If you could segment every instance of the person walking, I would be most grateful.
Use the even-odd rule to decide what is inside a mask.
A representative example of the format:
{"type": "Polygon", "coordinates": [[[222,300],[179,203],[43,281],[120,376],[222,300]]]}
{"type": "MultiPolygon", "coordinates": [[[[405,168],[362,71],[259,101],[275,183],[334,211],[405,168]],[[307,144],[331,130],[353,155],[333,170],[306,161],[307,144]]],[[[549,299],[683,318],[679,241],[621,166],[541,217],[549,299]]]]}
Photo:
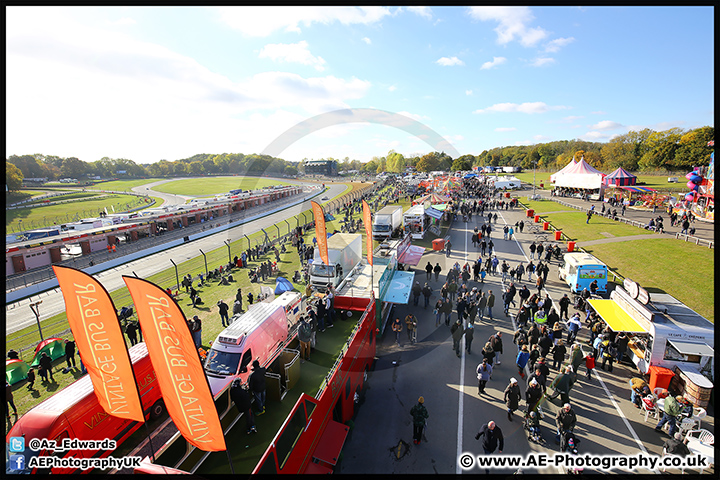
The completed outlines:
{"type": "Polygon", "coordinates": [[[572,345],[570,353],[570,364],[572,368],[574,373],[577,374],[579,369],[580,364],[583,362],[583,356],[581,348],[579,343],[577,343],[572,345]]]}
{"type": "Polygon", "coordinates": [[[426,282],[422,290],[422,293],[424,297],[424,310],[428,307],[430,302],[430,298],[432,294],[432,288],[428,285],[430,284],[426,282]]]}
{"type": "Polygon", "coordinates": [[[451,334],[453,341],[453,349],[455,352],[457,357],[460,358],[461,354],[460,353],[460,342],[464,334],[464,329],[463,329],[461,320],[457,320],[455,324],[451,328],[451,334]]]}
{"type": "Polygon", "coordinates": [[[410,343],[414,343],[414,337],[415,331],[417,327],[417,320],[415,316],[411,313],[405,317],[405,322],[407,326],[407,331],[408,339],[410,343]]]}
{"type": "Polygon", "coordinates": [[[442,268],[439,263],[438,261],[433,269],[433,271],[435,275],[435,281],[438,281],[439,277],[440,272],[441,274],[442,268]]]}
{"type": "Polygon", "coordinates": [[[520,388],[519,388],[517,380],[513,377],[511,378],[509,383],[504,391],[504,399],[506,404],[507,410],[508,420],[513,422],[513,417],[514,411],[518,409],[521,396],[520,388]]]}
{"type": "Polygon", "coordinates": [[[413,443],[417,445],[421,442],[423,431],[426,425],[426,421],[429,415],[425,406],[424,405],[424,397],[421,395],[418,399],[418,403],[410,409],[410,413],[413,419],[413,443]]]}
{"type": "Polygon", "coordinates": [[[254,422],[254,417],[251,406],[252,401],[252,397],[248,389],[248,384],[243,384],[241,379],[238,378],[233,381],[230,391],[230,396],[238,411],[245,417],[247,434],[254,433],[258,433],[254,422]]]}
{"type": "Polygon", "coordinates": [[[588,352],[588,354],[584,357],[586,369],[586,377],[588,381],[591,379],[591,374],[593,370],[595,367],[595,357],[594,357],[592,352],[588,352]]]}
{"type": "Polygon", "coordinates": [[[228,306],[222,299],[218,301],[217,306],[218,306],[221,319],[222,326],[225,327],[230,325],[228,314],[229,307],[228,306]]]}
{"type": "Polygon", "coordinates": [[[399,317],[394,320],[394,321],[392,325],[392,329],[395,333],[395,340],[398,346],[400,346],[400,342],[399,340],[400,336],[400,332],[403,330],[402,324],[399,318],[399,317]]]}
{"type": "Polygon", "coordinates": [[[487,382],[491,379],[492,375],[492,365],[485,359],[483,359],[476,369],[477,376],[478,382],[478,395],[485,393],[485,389],[487,382]]]}
{"type": "Polygon", "coordinates": [[[494,364],[501,365],[500,356],[503,351],[502,332],[498,331],[487,340],[491,343],[495,355],[494,364]]]}
{"type": "Polygon", "coordinates": [[[492,290],[488,290],[487,302],[487,306],[488,316],[491,321],[493,318],[492,313],[492,309],[494,305],[495,300],[495,296],[492,292],[492,290]]]}
{"type": "Polygon", "coordinates": [[[261,367],[258,360],[254,360],[252,364],[252,372],[248,379],[248,385],[254,396],[256,401],[256,407],[258,411],[257,416],[261,415],[265,413],[266,385],[266,377],[265,379],[266,368],[261,367]]]}
{"type": "Polygon", "coordinates": [[[125,332],[130,342],[131,346],[133,346],[138,343],[137,336],[138,329],[138,325],[135,321],[129,320],[125,327],[125,332]]]}
{"type": "Polygon", "coordinates": [[[450,257],[451,255],[452,244],[450,240],[448,240],[445,246],[446,246],[446,257],[450,257]]]}
{"type": "MultiPolygon", "coordinates": [[[[483,425],[474,438],[478,440],[482,438],[481,444],[485,455],[489,455],[497,450],[501,454],[504,447],[504,438],[501,429],[496,425],[494,421],[491,421],[484,425],[483,425]]],[[[486,468],[486,474],[490,473],[489,469],[486,468]]]]}
{"type": "Polygon", "coordinates": [[[428,261],[428,262],[425,268],[426,272],[426,280],[429,282],[431,279],[433,268],[432,264],[428,261]]]}
{"type": "Polygon", "coordinates": [[[533,260],[535,259],[535,254],[537,247],[536,243],[533,241],[529,247],[530,255],[530,259],[533,260]]]}
{"type": "Polygon", "coordinates": [[[191,333],[193,338],[196,350],[201,347],[202,341],[201,334],[202,336],[202,322],[196,314],[193,318],[192,325],[191,333]]]}
{"type": "Polygon", "coordinates": [[[527,408],[527,414],[529,415],[530,412],[536,412],[539,404],[543,396],[543,392],[542,388],[540,384],[536,378],[532,378],[529,382],[525,393],[527,408]]]}
{"type": "Polygon", "coordinates": [[[465,336],[465,344],[467,353],[470,354],[471,352],[471,346],[473,339],[474,331],[474,327],[472,323],[468,322],[464,332],[465,336]]]}
{"type": "Polygon", "coordinates": [[[565,402],[562,408],[558,412],[556,418],[557,433],[556,434],[556,442],[561,444],[560,452],[564,452],[567,446],[565,439],[566,435],[573,430],[577,422],[576,414],[569,403],[565,402]]]}
{"type": "Polygon", "coordinates": [[[435,316],[436,323],[436,327],[439,327],[440,325],[442,313],[444,301],[443,302],[443,297],[441,296],[436,303],[433,312],[435,316]]]}
{"type": "Polygon", "coordinates": [[[527,364],[530,357],[530,353],[527,345],[522,345],[516,357],[516,365],[519,371],[519,374],[524,380],[525,376],[524,369],[527,364]]]}
{"type": "Polygon", "coordinates": [[[477,308],[478,320],[480,321],[484,319],[485,307],[486,309],[487,302],[487,298],[484,293],[485,292],[480,292],[479,299],[478,297],[477,304],[477,308]]]}
{"type": "Polygon", "coordinates": [[[567,349],[564,344],[562,340],[559,340],[557,344],[553,346],[550,352],[553,358],[553,369],[559,370],[561,366],[565,356],[567,352],[567,349]]]}
{"type": "Polygon", "coordinates": [[[67,365],[68,371],[71,367],[71,362],[73,368],[76,368],[76,365],[74,357],[75,356],[76,344],[71,338],[70,340],[66,340],[65,347],[65,358],[67,365]]]}
{"type": "Polygon", "coordinates": [[[27,387],[30,391],[34,390],[34,383],[36,379],[35,372],[33,368],[28,369],[27,378],[28,383],[27,387]]]}
{"type": "Polygon", "coordinates": [[[450,321],[452,310],[452,301],[448,299],[446,299],[443,303],[442,307],[440,311],[444,316],[444,321],[446,326],[450,326],[450,321]]]}
{"type": "Polygon", "coordinates": [[[420,282],[416,281],[412,288],[413,300],[413,304],[414,306],[418,306],[419,298],[422,292],[422,288],[419,283],[420,282]]]}

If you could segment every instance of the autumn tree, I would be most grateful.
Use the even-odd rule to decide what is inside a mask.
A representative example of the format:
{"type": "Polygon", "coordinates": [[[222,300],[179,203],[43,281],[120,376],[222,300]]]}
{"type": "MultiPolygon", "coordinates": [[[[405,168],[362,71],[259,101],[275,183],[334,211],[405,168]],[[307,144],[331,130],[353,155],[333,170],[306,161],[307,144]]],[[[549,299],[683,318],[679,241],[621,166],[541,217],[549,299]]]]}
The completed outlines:
{"type": "Polygon", "coordinates": [[[17,166],[10,162],[6,160],[6,184],[9,191],[18,191],[22,186],[22,182],[24,177],[22,172],[17,166]]]}

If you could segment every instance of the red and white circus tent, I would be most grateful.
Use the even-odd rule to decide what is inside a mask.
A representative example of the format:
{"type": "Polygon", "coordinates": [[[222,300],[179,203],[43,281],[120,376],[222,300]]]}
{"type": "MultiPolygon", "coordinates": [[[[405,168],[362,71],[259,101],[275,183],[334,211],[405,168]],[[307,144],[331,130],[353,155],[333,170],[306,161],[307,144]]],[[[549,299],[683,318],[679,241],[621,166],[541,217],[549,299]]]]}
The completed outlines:
{"type": "Polygon", "coordinates": [[[551,183],[554,183],[558,174],[560,174],[573,168],[576,164],[574,157],[573,158],[570,163],[569,163],[562,169],[554,174],[551,175],[550,178],[551,183]]]}
{"type": "Polygon", "coordinates": [[[600,190],[604,188],[603,180],[606,175],[596,169],[590,165],[582,158],[574,166],[568,169],[564,169],[556,174],[555,179],[555,186],[560,187],[577,188],[581,189],[600,190]]]}

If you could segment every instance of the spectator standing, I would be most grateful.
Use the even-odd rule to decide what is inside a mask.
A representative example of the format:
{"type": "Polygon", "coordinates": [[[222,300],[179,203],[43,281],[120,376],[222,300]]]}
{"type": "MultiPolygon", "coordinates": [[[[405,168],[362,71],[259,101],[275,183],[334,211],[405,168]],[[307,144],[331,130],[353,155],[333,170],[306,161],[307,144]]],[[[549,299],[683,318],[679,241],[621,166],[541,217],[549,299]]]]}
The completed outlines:
{"type": "Polygon", "coordinates": [[[34,383],[36,379],[35,372],[33,368],[29,368],[27,375],[28,387],[29,390],[34,390],[34,383]]]}
{"type": "Polygon", "coordinates": [[[506,404],[507,410],[508,420],[513,422],[513,417],[514,411],[518,409],[521,396],[520,388],[519,388],[517,380],[515,378],[511,378],[509,383],[504,392],[504,399],[506,404]]]}
{"type": "Polygon", "coordinates": [[[252,364],[252,372],[249,377],[248,382],[250,389],[254,394],[258,411],[257,415],[261,415],[265,413],[266,385],[265,373],[267,369],[261,367],[258,360],[254,360],[252,364]]]}
{"type": "Polygon", "coordinates": [[[219,300],[217,304],[217,305],[219,309],[219,313],[221,318],[221,322],[223,327],[226,327],[230,325],[228,313],[229,308],[227,304],[222,300],[219,300]]]}
{"type": "Polygon", "coordinates": [[[45,381],[47,381],[48,374],[50,379],[54,382],[54,379],[52,371],[52,359],[48,356],[46,352],[42,352],[39,364],[42,373],[44,370],[44,376],[41,374],[45,381]]]}
{"type": "Polygon", "coordinates": [[[483,359],[481,363],[478,366],[476,370],[478,382],[478,395],[485,393],[485,389],[487,382],[491,379],[492,373],[492,365],[488,363],[487,359],[483,359]]]}
{"type": "Polygon", "coordinates": [[[10,408],[11,406],[14,412],[14,416],[16,417],[18,416],[18,412],[14,402],[12,387],[6,379],[6,416],[9,421],[10,419],[10,408]]]}
{"type": "Polygon", "coordinates": [[[248,385],[242,383],[242,379],[238,379],[234,380],[230,391],[230,396],[238,410],[245,417],[246,423],[246,434],[257,433],[257,430],[254,421],[254,417],[251,406],[252,401],[252,397],[248,389],[248,385]]]}
{"type": "Polygon", "coordinates": [[[71,362],[74,369],[76,366],[74,357],[75,355],[76,344],[71,338],[70,340],[66,340],[65,345],[65,358],[67,365],[68,371],[71,367],[71,362]]]}

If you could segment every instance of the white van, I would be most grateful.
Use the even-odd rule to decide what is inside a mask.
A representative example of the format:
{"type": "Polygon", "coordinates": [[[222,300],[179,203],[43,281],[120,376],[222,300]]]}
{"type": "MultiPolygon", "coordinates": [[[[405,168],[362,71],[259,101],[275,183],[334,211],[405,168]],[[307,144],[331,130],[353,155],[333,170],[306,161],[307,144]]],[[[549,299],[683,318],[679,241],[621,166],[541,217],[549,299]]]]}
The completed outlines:
{"type": "Polygon", "coordinates": [[[272,302],[268,303],[262,302],[251,305],[246,313],[233,316],[230,325],[219,334],[207,355],[204,366],[211,390],[214,395],[221,391],[236,378],[246,381],[250,373],[250,365],[254,359],[264,366],[272,362],[285,344],[289,341],[288,332],[297,321],[302,311],[301,296],[296,292],[286,292],[272,302]]]}

